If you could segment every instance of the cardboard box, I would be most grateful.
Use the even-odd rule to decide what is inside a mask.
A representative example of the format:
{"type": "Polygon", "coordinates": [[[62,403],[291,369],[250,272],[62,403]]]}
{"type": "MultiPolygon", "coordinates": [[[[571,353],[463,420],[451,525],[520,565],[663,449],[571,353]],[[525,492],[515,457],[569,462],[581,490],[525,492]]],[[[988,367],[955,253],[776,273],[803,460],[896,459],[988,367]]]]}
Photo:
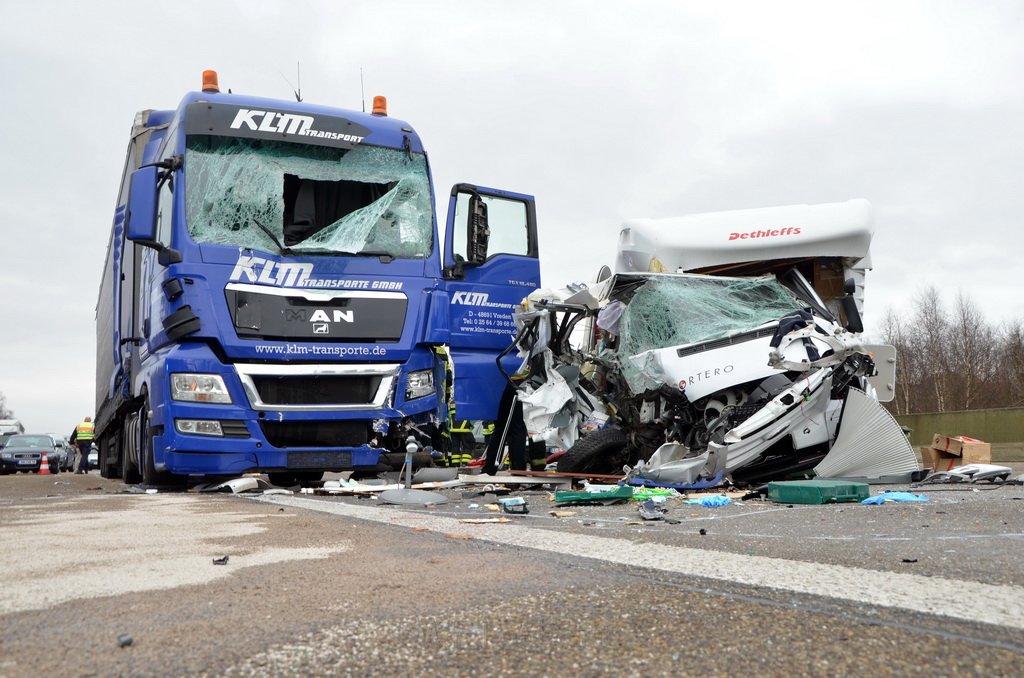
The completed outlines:
{"type": "Polygon", "coordinates": [[[962,448],[960,456],[948,453],[944,451],[930,447],[920,447],[922,468],[930,468],[935,472],[948,471],[955,467],[970,464],[986,464],[991,463],[991,454],[990,443],[978,443],[968,444],[962,448]]]}
{"type": "MultiPolygon", "coordinates": [[[[937,450],[956,456],[965,456],[964,453],[965,448],[978,445],[988,445],[982,441],[965,436],[948,436],[940,434],[934,434],[931,447],[937,450]]],[[[966,462],[969,463],[981,463],[979,462],[966,462]]]]}

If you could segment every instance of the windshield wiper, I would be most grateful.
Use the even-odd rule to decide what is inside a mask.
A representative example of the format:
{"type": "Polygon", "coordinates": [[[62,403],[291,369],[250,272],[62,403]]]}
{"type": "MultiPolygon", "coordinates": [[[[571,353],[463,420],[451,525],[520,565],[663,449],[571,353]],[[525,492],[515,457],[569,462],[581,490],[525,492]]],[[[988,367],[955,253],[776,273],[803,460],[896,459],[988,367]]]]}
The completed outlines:
{"type": "Polygon", "coordinates": [[[384,251],[378,251],[365,250],[354,253],[354,256],[369,257],[379,257],[382,263],[389,263],[394,260],[395,257],[390,252],[384,251]]]}
{"type": "Polygon", "coordinates": [[[280,254],[290,255],[293,251],[289,248],[284,246],[274,233],[257,219],[253,218],[253,220],[256,224],[278,247],[280,254]]]}
{"type": "Polygon", "coordinates": [[[367,250],[355,252],[329,249],[325,248],[314,248],[306,249],[301,247],[293,251],[294,254],[328,254],[338,256],[363,257],[379,257],[382,263],[389,263],[395,259],[394,255],[386,251],[375,251],[367,250]]]}

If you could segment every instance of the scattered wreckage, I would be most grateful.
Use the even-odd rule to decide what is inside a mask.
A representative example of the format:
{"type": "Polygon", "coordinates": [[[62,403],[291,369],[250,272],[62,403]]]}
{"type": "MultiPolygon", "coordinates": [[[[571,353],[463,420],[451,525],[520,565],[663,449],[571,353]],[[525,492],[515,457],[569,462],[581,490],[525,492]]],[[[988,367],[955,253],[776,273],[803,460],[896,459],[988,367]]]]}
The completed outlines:
{"type": "Polygon", "coordinates": [[[651,486],[711,487],[726,481],[747,485],[801,474],[832,478],[903,479],[919,467],[903,429],[880,404],[894,395],[895,353],[892,347],[865,345],[861,320],[865,272],[870,268],[871,208],[864,200],[842,203],[735,211],[671,219],[627,221],[620,235],[615,274],[606,268],[596,284],[533,292],[517,317],[516,347],[530,363],[531,375],[519,388],[530,435],[566,452],[557,462],[559,472],[626,473],[631,483],[651,486]]]}

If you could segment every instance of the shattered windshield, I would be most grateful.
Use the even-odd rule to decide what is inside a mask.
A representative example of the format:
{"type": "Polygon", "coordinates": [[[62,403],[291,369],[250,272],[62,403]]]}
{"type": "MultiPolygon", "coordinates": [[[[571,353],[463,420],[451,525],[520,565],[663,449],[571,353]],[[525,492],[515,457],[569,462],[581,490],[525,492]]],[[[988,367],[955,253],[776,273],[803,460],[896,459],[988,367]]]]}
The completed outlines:
{"type": "Polygon", "coordinates": [[[622,320],[619,352],[630,357],[648,350],[689,344],[724,337],[776,320],[802,306],[774,277],[748,278],[744,279],[695,276],[652,276],[635,293],[626,308],[622,320]]]}
{"type": "Polygon", "coordinates": [[[346,149],[242,138],[195,135],[187,137],[185,163],[187,223],[190,237],[196,242],[237,246],[275,253],[338,253],[415,258],[428,256],[433,245],[433,214],[425,156],[395,149],[367,146],[346,149]]]}

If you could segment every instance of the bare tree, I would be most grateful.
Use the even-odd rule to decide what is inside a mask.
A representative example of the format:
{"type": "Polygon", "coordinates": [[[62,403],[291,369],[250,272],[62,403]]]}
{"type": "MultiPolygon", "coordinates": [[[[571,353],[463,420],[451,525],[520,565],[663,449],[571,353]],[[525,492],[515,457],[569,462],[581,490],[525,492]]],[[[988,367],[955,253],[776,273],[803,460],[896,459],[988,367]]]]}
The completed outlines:
{"type": "Polygon", "coordinates": [[[885,342],[895,347],[896,351],[896,371],[895,382],[896,392],[892,407],[895,414],[906,414],[914,411],[916,386],[919,379],[919,362],[918,357],[911,345],[911,334],[906,322],[891,307],[887,311],[883,321],[882,334],[885,342]]]}
{"type": "Polygon", "coordinates": [[[957,295],[952,313],[948,313],[935,286],[920,291],[911,306],[909,320],[890,308],[885,318],[882,329],[884,339],[897,348],[897,395],[890,408],[895,414],[1016,406],[1024,405],[1024,323],[1019,321],[997,329],[986,321],[970,298],[962,292],[957,295]]]}
{"type": "Polygon", "coordinates": [[[968,297],[961,290],[956,298],[948,335],[949,347],[947,358],[950,369],[946,383],[950,390],[946,395],[946,403],[951,410],[966,410],[990,404],[981,401],[997,374],[996,332],[989,326],[968,297]]]}
{"type": "Polygon", "coordinates": [[[1002,407],[1019,407],[1024,405],[1024,324],[1020,319],[1004,326],[1000,332],[999,343],[997,352],[999,368],[999,375],[1002,382],[999,397],[1002,407]]]}
{"type": "Polygon", "coordinates": [[[920,292],[914,300],[914,313],[912,323],[916,331],[913,348],[919,350],[925,371],[922,375],[923,386],[931,396],[933,407],[929,408],[932,412],[946,412],[946,398],[950,388],[949,321],[938,290],[933,286],[929,286],[920,292]]]}

